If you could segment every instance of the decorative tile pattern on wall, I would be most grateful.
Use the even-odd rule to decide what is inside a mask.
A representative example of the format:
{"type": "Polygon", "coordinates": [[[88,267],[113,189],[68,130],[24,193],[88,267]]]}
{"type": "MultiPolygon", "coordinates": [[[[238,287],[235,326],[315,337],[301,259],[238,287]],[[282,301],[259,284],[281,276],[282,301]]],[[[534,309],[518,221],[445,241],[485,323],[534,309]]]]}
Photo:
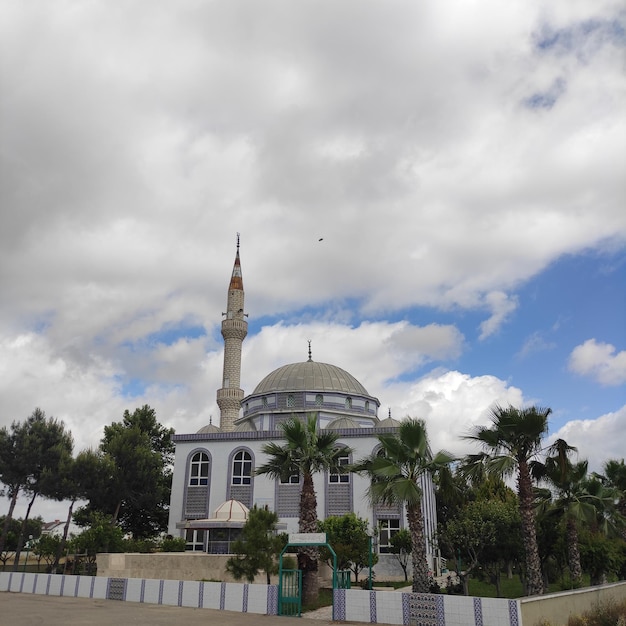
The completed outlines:
{"type": "Polygon", "coordinates": [[[477,597],[473,597],[474,618],[475,626],[483,626],[483,622],[482,607],[481,598],[477,597]]]}
{"type": "Polygon", "coordinates": [[[115,600],[124,601],[126,598],[126,591],[127,579],[121,578],[109,578],[108,580],[107,593],[106,598],[111,600],[115,600]]]}
{"type": "Polygon", "coordinates": [[[510,626],[520,626],[521,621],[519,613],[520,609],[519,602],[516,600],[509,600],[509,612],[510,626]]]}
{"type": "Polygon", "coordinates": [[[334,611],[333,619],[336,621],[346,621],[346,604],[345,589],[335,589],[333,593],[334,611]]]}
{"type": "Polygon", "coordinates": [[[410,594],[409,603],[409,626],[440,626],[445,623],[445,619],[443,615],[443,608],[437,600],[437,596],[429,594],[410,594]]]}

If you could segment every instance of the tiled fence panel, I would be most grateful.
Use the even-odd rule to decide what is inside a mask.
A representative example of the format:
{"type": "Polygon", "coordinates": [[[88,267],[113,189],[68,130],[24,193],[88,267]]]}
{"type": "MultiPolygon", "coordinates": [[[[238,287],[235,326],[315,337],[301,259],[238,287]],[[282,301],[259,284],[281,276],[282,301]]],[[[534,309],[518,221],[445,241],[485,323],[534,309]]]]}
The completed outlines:
{"type": "Polygon", "coordinates": [[[45,595],[106,599],[178,606],[219,609],[260,614],[277,615],[277,586],[234,583],[218,583],[190,581],[115,578],[11,572],[0,572],[0,592],[31,593],[45,595]]]}
{"type": "Polygon", "coordinates": [[[339,589],[334,591],[335,610],[334,619],[338,621],[354,621],[374,623],[395,624],[406,626],[522,626],[519,600],[441,595],[419,594],[385,591],[363,591],[355,589],[339,589]]]}

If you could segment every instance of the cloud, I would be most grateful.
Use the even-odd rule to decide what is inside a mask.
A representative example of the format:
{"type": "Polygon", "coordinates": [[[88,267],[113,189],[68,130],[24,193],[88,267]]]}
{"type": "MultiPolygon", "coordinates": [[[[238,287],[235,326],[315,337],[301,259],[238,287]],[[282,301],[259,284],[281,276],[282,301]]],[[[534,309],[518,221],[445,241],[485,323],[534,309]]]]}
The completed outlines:
{"type": "Polygon", "coordinates": [[[483,340],[497,332],[502,325],[510,315],[518,307],[518,301],[516,297],[512,297],[502,292],[490,292],[485,298],[486,303],[492,312],[491,317],[480,324],[480,334],[479,339],[483,340]]]}
{"type": "Polygon", "coordinates": [[[527,337],[524,342],[522,347],[516,356],[523,359],[532,354],[554,349],[557,345],[553,342],[548,342],[540,332],[536,331],[527,337]]]}
{"type": "Polygon", "coordinates": [[[433,450],[445,449],[459,456],[472,452],[472,445],[463,439],[476,425],[489,425],[489,409],[495,404],[520,406],[524,404],[524,398],[521,390],[494,376],[471,376],[454,370],[448,371],[435,370],[418,381],[404,385],[392,385],[386,391],[398,404],[393,405],[393,416],[398,419],[408,416],[421,418],[425,420],[433,450]]]}
{"type": "Polygon", "coordinates": [[[574,420],[570,421],[552,435],[548,441],[550,443],[557,439],[564,439],[568,444],[578,448],[578,455],[580,459],[587,459],[589,463],[589,471],[603,473],[603,467],[606,461],[612,459],[619,460],[625,458],[626,444],[626,430],[623,426],[626,422],[626,404],[616,411],[608,413],[592,420],[574,420]]]}
{"type": "Polygon", "coordinates": [[[568,365],[570,371],[582,376],[589,377],[605,386],[614,386],[624,384],[626,380],[626,351],[616,352],[616,348],[609,343],[598,342],[594,339],[589,339],[582,344],[574,348],[570,355],[568,365]]]}

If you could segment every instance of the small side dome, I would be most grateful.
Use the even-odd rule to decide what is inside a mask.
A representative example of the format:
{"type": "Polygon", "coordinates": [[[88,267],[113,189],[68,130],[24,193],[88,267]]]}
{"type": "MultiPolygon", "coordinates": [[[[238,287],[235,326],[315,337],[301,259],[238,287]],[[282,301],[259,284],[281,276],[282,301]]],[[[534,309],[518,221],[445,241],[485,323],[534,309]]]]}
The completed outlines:
{"type": "Polygon", "coordinates": [[[401,423],[390,416],[389,417],[379,422],[376,426],[379,427],[395,428],[399,428],[400,424],[401,423]]]}
{"type": "Polygon", "coordinates": [[[339,429],[349,429],[360,428],[359,424],[349,417],[344,416],[336,419],[329,423],[326,427],[326,429],[338,430],[339,429]]]}
{"type": "Polygon", "coordinates": [[[234,432],[255,432],[257,431],[256,427],[253,422],[249,421],[246,421],[239,424],[235,427],[234,432]]]}
{"type": "Polygon", "coordinates": [[[207,434],[218,433],[222,432],[220,428],[211,423],[209,424],[204,426],[197,431],[197,434],[207,434]]]}
{"type": "Polygon", "coordinates": [[[249,509],[239,501],[232,499],[224,502],[216,509],[214,519],[217,519],[225,521],[240,521],[244,522],[248,519],[249,509]]]}

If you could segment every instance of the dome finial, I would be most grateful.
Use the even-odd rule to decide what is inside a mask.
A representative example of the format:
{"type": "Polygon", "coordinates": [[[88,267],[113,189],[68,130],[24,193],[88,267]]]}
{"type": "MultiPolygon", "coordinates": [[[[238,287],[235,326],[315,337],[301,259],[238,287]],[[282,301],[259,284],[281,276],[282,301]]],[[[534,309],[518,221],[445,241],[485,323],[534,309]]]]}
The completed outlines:
{"type": "Polygon", "coordinates": [[[391,414],[391,407],[389,407],[388,412],[388,416],[391,420],[392,415],[391,414]]]}
{"type": "Polygon", "coordinates": [[[212,415],[210,415],[209,424],[212,425],[212,415]]]}
{"type": "Polygon", "coordinates": [[[308,340],[308,362],[312,362],[311,342],[311,341],[312,340],[308,340]]]}
{"type": "Polygon", "coordinates": [[[240,234],[241,233],[237,232],[237,252],[239,252],[240,242],[240,234]]]}

